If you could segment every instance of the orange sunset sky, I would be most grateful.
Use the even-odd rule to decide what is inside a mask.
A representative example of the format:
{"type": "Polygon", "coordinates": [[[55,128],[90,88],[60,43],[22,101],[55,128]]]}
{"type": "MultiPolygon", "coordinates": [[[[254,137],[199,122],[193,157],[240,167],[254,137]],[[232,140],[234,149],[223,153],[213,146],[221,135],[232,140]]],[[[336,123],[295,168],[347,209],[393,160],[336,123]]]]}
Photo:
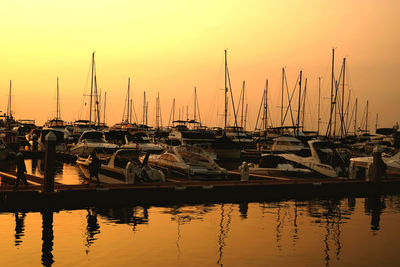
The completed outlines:
{"type": "Polygon", "coordinates": [[[0,110],[6,111],[9,83],[12,79],[13,110],[16,119],[35,119],[39,125],[56,115],[56,78],[60,78],[61,115],[63,119],[69,121],[88,118],[81,111],[84,101],[83,95],[90,89],[89,71],[92,51],[96,51],[98,88],[107,93],[106,123],[110,125],[121,121],[128,77],[131,77],[132,96],[137,117],[142,120],[143,91],[146,91],[149,104],[148,124],[154,125],[156,94],[160,94],[163,125],[167,125],[171,110],[172,98],[176,98],[176,119],[180,108],[189,106],[189,116],[193,116],[193,87],[197,86],[202,122],[209,126],[222,126],[224,75],[224,49],[228,49],[228,61],[234,96],[238,100],[243,80],[245,80],[248,106],[248,130],[254,128],[265,80],[269,78],[269,104],[273,125],[277,127],[280,116],[281,68],[286,67],[289,89],[292,90],[300,70],[308,80],[305,125],[306,130],[315,130],[317,117],[318,76],[322,78],[322,121],[327,122],[330,90],[331,50],[336,47],[336,75],[338,75],[343,57],[347,57],[348,69],[346,84],[351,90],[351,106],[357,96],[360,121],[368,99],[370,103],[369,124],[374,132],[376,114],[379,114],[378,127],[392,127],[398,120],[400,96],[398,82],[400,75],[400,1],[394,0],[372,1],[367,0],[343,1],[290,0],[286,1],[257,0],[241,1],[156,1],[115,0],[111,1],[72,0],[66,1],[43,0],[31,1],[13,1],[5,0],[0,2],[0,110]]]}

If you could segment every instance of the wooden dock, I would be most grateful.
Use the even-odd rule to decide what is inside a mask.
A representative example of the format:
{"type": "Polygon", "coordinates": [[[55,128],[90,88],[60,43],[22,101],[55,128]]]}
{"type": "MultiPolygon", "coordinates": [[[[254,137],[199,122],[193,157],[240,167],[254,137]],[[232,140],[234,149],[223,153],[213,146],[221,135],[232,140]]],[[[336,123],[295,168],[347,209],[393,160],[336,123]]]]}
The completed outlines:
{"type": "Polygon", "coordinates": [[[42,184],[44,179],[30,175],[27,177],[30,183],[28,186],[22,185],[16,191],[11,183],[15,178],[15,174],[0,172],[1,182],[8,181],[9,185],[1,185],[0,190],[0,211],[13,210],[17,209],[40,210],[48,208],[54,209],[83,208],[90,206],[142,205],[164,205],[178,203],[231,202],[243,202],[262,201],[297,198],[304,199],[319,197],[344,197],[348,196],[361,197],[373,194],[400,193],[400,178],[386,179],[378,183],[374,183],[361,180],[337,179],[305,179],[273,180],[269,179],[244,181],[237,180],[215,181],[196,181],[176,180],[163,183],[143,183],[130,185],[126,184],[113,184],[67,185],[56,183],[54,193],[44,193],[42,184]]]}

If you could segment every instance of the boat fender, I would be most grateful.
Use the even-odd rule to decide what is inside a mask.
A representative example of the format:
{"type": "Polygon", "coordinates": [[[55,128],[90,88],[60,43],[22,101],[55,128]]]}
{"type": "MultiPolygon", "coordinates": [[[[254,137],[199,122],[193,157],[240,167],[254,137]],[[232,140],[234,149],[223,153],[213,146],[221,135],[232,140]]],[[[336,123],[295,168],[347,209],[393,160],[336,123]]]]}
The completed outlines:
{"type": "Polygon", "coordinates": [[[241,166],[240,170],[241,176],[241,181],[248,181],[249,179],[249,166],[247,162],[245,161],[244,161],[241,166]]]}
{"type": "Polygon", "coordinates": [[[128,184],[134,184],[135,182],[135,170],[137,169],[134,163],[130,162],[128,162],[125,168],[125,173],[124,171],[125,177],[125,182],[128,184]]]}

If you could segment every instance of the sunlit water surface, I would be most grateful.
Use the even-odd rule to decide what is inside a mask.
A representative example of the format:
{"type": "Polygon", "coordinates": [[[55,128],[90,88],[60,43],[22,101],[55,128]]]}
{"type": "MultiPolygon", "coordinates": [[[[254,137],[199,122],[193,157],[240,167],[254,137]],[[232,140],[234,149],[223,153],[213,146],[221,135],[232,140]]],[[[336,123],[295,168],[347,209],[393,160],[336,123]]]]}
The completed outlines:
{"type": "MultiPolygon", "coordinates": [[[[226,203],[170,206],[164,207],[145,206],[104,208],[92,207],[80,210],[72,210],[33,212],[0,213],[0,261],[2,266],[129,266],[311,266],[400,266],[399,249],[397,243],[400,237],[400,195],[364,198],[348,198],[331,200],[289,201],[257,203],[226,203]]],[[[71,184],[80,182],[82,177],[78,168],[74,165],[64,164],[61,168],[65,181],[71,184]]]]}

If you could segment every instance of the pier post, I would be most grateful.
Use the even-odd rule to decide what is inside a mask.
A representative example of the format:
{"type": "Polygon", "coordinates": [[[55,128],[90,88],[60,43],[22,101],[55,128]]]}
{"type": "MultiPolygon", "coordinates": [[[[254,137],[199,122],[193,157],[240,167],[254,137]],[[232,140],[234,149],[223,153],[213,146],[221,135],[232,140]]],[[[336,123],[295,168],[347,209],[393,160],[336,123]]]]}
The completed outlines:
{"type": "Polygon", "coordinates": [[[56,150],[56,138],[55,134],[51,131],[46,135],[45,140],[45,160],[44,181],[44,185],[43,190],[45,193],[49,193],[54,192],[54,174],[55,170],[56,150]]]}
{"type": "Polygon", "coordinates": [[[373,150],[373,157],[372,182],[375,183],[380,183],[382,174],[384,173],[384,163],[382,159],[382,150],[380,146],[378,144],[373,150]]]}
{"type": "Polygon", "coordinates": [[[248,181],[249,179],[249,168],[248,163],[244,161],[241,166],[241,181],[248,181]]]}

